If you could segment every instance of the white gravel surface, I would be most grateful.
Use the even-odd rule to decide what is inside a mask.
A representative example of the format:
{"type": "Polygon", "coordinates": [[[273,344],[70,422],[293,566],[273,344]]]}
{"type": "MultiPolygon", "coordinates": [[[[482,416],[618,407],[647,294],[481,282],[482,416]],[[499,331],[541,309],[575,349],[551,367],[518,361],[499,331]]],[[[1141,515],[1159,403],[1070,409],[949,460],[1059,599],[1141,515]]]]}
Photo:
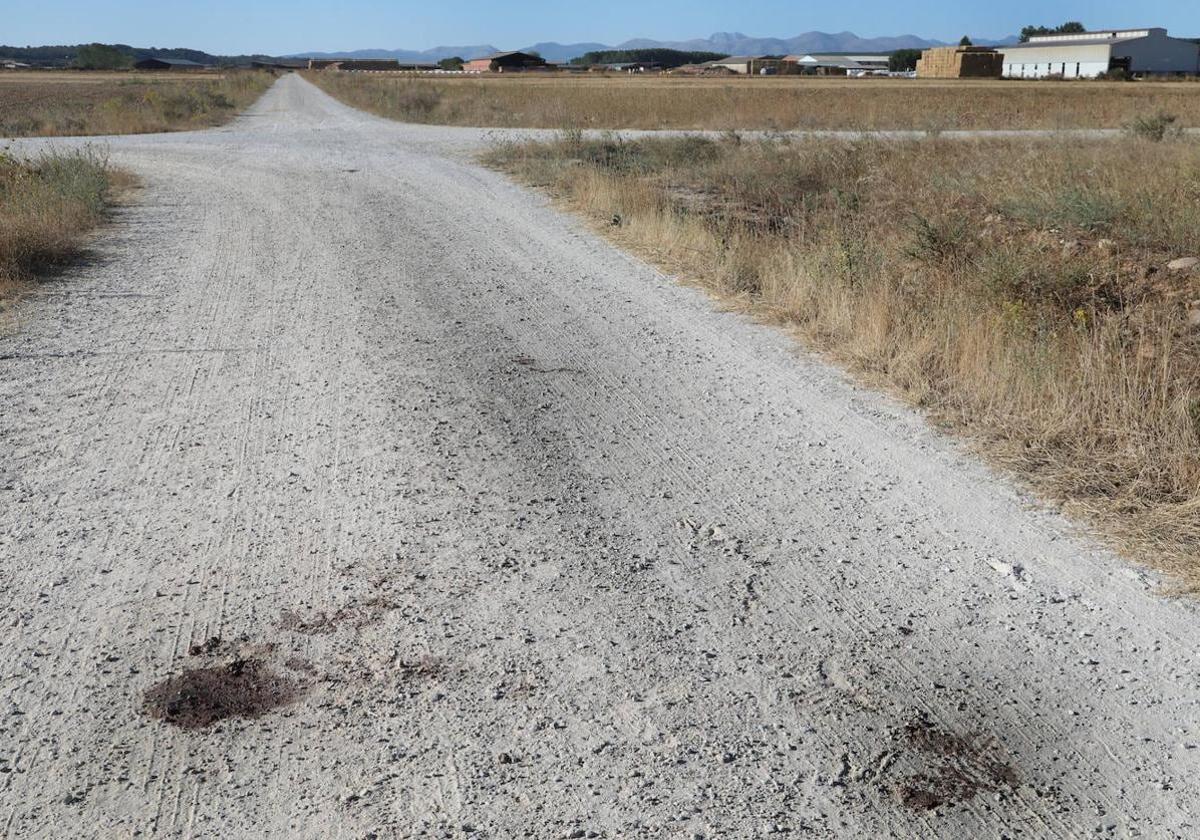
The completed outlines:
{"type": "Polygon", "coordinates": [[[1154,584],[931,431],[912,411],[853,384],[775,332],[733,315],[612,247],[535,195],[470,162],[487,132],[400,125],[351,110],[290,75],[232,126],[206,132],[108,139],[112,157],[146,184],[81,267],[42,285],[0,344],[0,826],[9,836],[637,838],[1197,836],[1200,780],[1196,606],[1160,596],[1154,584]]]}

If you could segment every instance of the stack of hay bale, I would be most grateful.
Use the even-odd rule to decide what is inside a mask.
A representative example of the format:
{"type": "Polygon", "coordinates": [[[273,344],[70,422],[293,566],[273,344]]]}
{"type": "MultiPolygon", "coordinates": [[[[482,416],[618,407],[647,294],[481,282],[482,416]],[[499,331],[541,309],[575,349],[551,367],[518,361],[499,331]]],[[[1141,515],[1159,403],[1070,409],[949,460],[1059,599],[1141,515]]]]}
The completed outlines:
{"type": "Polygon", "coordinates": [[[924,51],[917,65],[917,74],[919,78],[1000,78],[1003,72],[1003,54],[990,47],[959,46],[934,48],[924,51]]]}

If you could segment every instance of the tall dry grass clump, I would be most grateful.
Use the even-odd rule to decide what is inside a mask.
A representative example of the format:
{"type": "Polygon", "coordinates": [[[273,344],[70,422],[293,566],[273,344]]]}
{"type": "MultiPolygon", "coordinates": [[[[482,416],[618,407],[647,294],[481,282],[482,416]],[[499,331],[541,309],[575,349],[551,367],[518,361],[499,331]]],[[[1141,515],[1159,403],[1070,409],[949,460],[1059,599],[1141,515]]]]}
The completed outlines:
{"type": "Polygon", "coordinates": [[[307,78],[350,105],[384,116],[409,122],[488,127],[719,130],[907,130],[1121,128],[1145,113],[1177,114],[1181,126],[1200,126],[1200,88],[1188,83],[1153,83],[850,79],[822,79],[798,77],[750,78],[700,78],[538,74],[472,77],[426,77],[325,72],[307,73],[307,78]]]}
{"type": "Polygon", "coordinates": [[[60,153],[46,153],[30,161],[24,161],[0,154],[0,303],[39,271],[74,257],[88,232],[102,220],[110,193],[118,177],[101,154],[92,149],[60,153]]]}
{"type": "Polygon", "coordinates": [[[895,388],[944,424],[966,430],[991,456],[1027,476],[1043,491],[1104,522],[1129,546],[1180,575],[1187,586],[1200,588],[1200,270],[1168,269],[1177,258],[1200,254],[1200,144],[1182,140],[1131,139],[1068,144],[1025,140],[862,142],[681,138],[631,141],[589,140],[574,132],[553,143],[502,146],[489,155],[491,163],[564,197],[628,246],[762,317],[788,326],[868,379],[895,388]]]}
{"type": "Polygon", "coordinates": [[[0,80],[0,137],[42,136],[77,136],[165,132],[209,127],[225,123],[259,98],[275,80],[274,74],[261,71],[231,71],[218,76],[199,75],[177,78],[108,75],[93,82],[84,74],[27,77],[19,74],[0,80]]]}

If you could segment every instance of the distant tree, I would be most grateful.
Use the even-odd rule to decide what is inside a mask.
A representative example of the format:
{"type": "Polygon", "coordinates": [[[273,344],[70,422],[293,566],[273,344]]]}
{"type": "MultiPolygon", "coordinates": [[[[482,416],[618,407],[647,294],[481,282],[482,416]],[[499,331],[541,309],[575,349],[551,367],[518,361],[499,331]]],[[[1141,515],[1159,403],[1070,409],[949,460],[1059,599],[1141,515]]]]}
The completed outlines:
{"type": "Polygon", "coordinates": [[[964,35],[959,42],[959,46],[966,47],[973,46],[973,43],[969,36],[964,35]]]}
{"type": "MultiPolygon", "coordinates": [[[[11,59],[36,65],[60,67],[77,66],[77,58],[82,52],[86,55],[92,45],[71,45],[24,47],[0,46],[0,59],[11,59]]],[[[179,58],[191,60],[203,64],[245,64],[252,60],[270,60],[268,56],[259,55],[247,56],[215,56],[202,51],[183,48],[138,48],[120,44],[102,45],[107,50],[114,50],[131,58],[134,62],[147,58],[179,58]]]]}
{"type": "Polygon", "coordinates": [[[1069,21],[1057,27],[1052,28],[1044,26],[1026,26],[1021,30],[1020,39],[1022,43],[1028,42],[1031,37],[1060,34],[1074,34],[1083,33],[1087,31],[1086,27],[1080,22],[1076,21],[1069,21]]]}
{"type": "Polygon", "coordinates": [[[536,50],[528,50],[524,52],[528,55],[533,56],[539,58],[543,58],[540,52],[536,50]]]}
{"type": "Polygon", "coordinates": [[[74,62],[74,66],[79,69],[96,70],[108,70],[129,69],[135,61],[131,55],[111,46],[96,43],[79,47],[74,62]]]}
{"type": "Polygon", "coordinates": [[[586,66],[601,64],[654,63],[666,69],[678,67],[689,64],[698,64],[727,57],[727,54],[702,51],[683,51],[666,48],[648,48],[644,49],[594,51],[571,60],[571,64],[586,66]]]}
{"type": "Polygon", "coordinates": [[[889,70],[892,72],[910,72],[916,70],[917,62],[921,57],[922,51],[918,49],[901,49],[893,52],[889,57],[889,70]]]}
{"type": "Polygon", "coordinates": [[[461,71],[465,63],[464,59],[456,56],[440,60],[438,63],[440,69],[448,71],[461,71]]]}

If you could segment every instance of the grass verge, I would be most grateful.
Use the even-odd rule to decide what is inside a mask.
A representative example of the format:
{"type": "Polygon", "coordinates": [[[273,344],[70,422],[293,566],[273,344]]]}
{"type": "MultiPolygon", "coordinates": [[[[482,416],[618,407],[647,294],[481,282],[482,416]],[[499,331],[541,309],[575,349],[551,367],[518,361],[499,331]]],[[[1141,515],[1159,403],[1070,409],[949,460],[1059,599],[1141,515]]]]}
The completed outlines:
{"type": "Polygon", "coordinates": [[[130,183],[130,178],[113,169],[101,154],[92,149],[58,153],[47,153],[26,162],[0,153],[0,311],[40,272],[75,258],[90,231],[100,224],[115,190],[130,183]]]}
{"type": "Polygon", "coordinates": [[[1192,83],[1146,82],[1137,83],[969,80],[820,79],[795,77],[722,79],[667,77],[523,75],[425,78],[328,72],[306,73],[306,77],[332,95],[357,108],[407,122],[488,127],[716,130],[900,130],[1117,128],[1158,113],[1174,113],[1182,126],[1200,126],[1200,89],[1192,83]]]}
{"type": "Polygon", "coordinates": [[[895,390],[943,425],[969,435],[990,458],[1026,477],[1046,496],[1102,525],[1130,553],[1172,573],[1183,589],[1200,591],[1200,269],[1179,258],[1200,255],[1200,143],[1177,138],[1155,142],[1133,126],[1127,139],[1068,143],[1025,140],[828,142],[687,137],[638,140],[588,139],[575,131],[554,142],[499,146],[487,156],[490,164],[557,195],[620,243],[766,321],[785,326],[870,382],[895,390]]]}
{"type": "Polygon", "coordinates": [[[149,74],[17,73],[0,77],[0,137],[109,135],[163,132],[211,127],[227,122],[259,98],[275,80],[275,75],[261,71],[233,71],[219,75],[197,75],[183,78],[149,74]]]}

